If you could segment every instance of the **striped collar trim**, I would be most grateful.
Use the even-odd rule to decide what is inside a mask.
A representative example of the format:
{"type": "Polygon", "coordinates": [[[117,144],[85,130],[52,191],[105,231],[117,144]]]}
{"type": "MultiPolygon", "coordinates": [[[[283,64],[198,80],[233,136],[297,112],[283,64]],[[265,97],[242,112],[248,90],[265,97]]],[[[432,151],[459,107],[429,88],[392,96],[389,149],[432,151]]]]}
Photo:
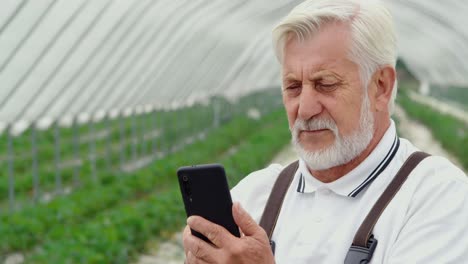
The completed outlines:
{"type": "Polygon", "coordinates": [[[400,141],[398,137],[395,137],[395,139],[393,143],[391,148],[384,158],[379,164],[365,180],[358,186],[352,191],[347,195],[350,197],[355,197],[365,188],[371,183],[386,169],[389,164],[393,159],[398,150],[400,145],[400,141]]]}
{"type": "MultiPolygon", "coordinates": [[[[345,184],[350,187],[343,188],[343,186],[339,187],[340,191],[333,189],[338,188],[336,182],[325,184],[317,180],[310,175],[304,175],[303,173],[300,173],[296,190],[299,193],[307,193],[314,192],[318,186],[324,186],[344,196],[352,197],[356,197],[360,193],[376,179],[387,167],[391,162],[395,156],[399,148],[400,144],[400,140],[395,133],[394,135],[394,140],[387,143],[392,142],[390,147],[386,153],[383,158],[367,177],[361,182],[359,181],[357,186],[353,188],[352,185],[345,184]],[[312,179],[306,179],[304,178],[310,176],[312,179]],[[343,192],[347,189],[347,192],[343,192]]],[[[362,179],[358,174],[357,176],[362,179]]],[[[355,179],[353,182],[357,180],[355,179]]]]}

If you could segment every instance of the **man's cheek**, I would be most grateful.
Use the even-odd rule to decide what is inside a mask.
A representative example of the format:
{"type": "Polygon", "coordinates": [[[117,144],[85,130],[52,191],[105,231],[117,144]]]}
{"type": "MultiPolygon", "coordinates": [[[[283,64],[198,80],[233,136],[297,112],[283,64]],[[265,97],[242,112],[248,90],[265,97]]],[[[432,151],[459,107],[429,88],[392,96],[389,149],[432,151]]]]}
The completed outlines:
{"type": "Polygon", "coordinates": [[[289,128],[291,130],[293,129],[295,121],[296,121],[297,115],[297,111],[295,111],[295,109],[289,105],[290,106],[286,105],[285,104],[285,108],[288,120],[289,128]]]}

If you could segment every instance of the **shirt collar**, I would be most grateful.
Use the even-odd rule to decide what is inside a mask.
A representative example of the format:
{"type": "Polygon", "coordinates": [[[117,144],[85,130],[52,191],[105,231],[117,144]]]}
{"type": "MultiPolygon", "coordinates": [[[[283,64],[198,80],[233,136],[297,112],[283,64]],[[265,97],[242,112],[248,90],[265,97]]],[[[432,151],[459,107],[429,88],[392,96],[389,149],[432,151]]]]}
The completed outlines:
{"type": "Polygon", "coordinates": [[[383,172],[395,155],[399,147],[399,139],[396,134],[396,128],[392,119],[390,126],[376,147],[364,161],[351,171],[342,177],[335,181],[330,183],[324,183],[313,177],[307,168],[306,164],[301,158],[299,161],[299,176],[298,185],[296,189],[298,193],[311,193],[315,191],[319,188],[326,188],[340,195],[344,196],[355,197],[383,172]]]}

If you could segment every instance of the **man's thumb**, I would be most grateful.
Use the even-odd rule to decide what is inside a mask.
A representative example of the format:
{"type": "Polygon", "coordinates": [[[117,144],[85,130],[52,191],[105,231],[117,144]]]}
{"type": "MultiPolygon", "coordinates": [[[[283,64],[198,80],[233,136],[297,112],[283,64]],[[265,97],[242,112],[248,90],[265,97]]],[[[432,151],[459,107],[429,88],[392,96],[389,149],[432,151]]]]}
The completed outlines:
{"type": "Polygon", "coordinates": [[[233,216],[236,223],[244,234],[244,235],[248,236],[252,236],[262,230],[261,228],[249,214],[242,207],[239,202],[235,202],[233,205],[233,216]]]}

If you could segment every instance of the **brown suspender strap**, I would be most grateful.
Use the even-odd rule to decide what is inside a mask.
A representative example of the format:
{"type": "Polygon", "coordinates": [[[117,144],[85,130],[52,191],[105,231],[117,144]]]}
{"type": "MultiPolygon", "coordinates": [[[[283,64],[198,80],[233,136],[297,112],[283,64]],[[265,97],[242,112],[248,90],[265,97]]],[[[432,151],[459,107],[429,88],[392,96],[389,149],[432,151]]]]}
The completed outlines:
{"type": "Polygon", "coordinates": [[[430,155],[423,152],[415,152],[408,158],[374,205],[360,226],[355,236],[352,244],[346,256],[344,263],[347,264],[365,264],[369,263],[377,246],[378,242],[376,238],[373,237],[372,232],[375,225],[382,213],[406,180],[413,169],[425,158],[430,155]]]}
{"type": "Polygon", "coordinates": [[[359,246],[366,247],[370,237],[373,229],[377,221],[382,213],[406,180],[413,169],[425,158],[429,156],[429,154],[422,152],[414,152],[405,162],[391,182],[379,198],[370,211],[361,225],[356,234],[353,241],[353,245],[359,246]]]}
{"type": "MultiPolygon", "coordinates": [[[[357,233],[354,238],[353,243],[344,263],[368,263],[370,260],[377,244],[377,240],[372,237],[372,231],[377,221],[382,213],[406,180],[413,169],[425,158],[430,155],[423,152],[415,152],[407,159],[396,175],[374,205],[359,228],[357,233]]],[[[289,165],[281,172],[276,181],[271,192],[260,221],[260,225],[266,232],[270,240],[274,230],[284,198],[298,168],[300,162],[296,161],[289,165]]],[[[274,243],[272,247],[274,252],[274,243]]]]}
{"type": "Polygon", "coordinates": [[[298,168],[300,162],[295,161],[282,170],[275,183],[269,197],[266,205],[263,212],[262,217],[259,224],[266,232],[270,240],[278,218],[282,205],[284,198],[298,168]]]}

